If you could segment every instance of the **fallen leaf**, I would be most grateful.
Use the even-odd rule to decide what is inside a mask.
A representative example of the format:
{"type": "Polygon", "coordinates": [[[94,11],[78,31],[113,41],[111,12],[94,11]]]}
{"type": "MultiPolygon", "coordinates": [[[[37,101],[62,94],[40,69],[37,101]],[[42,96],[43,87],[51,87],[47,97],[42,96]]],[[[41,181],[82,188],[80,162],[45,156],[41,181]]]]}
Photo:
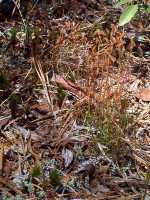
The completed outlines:
{"type": "Polygon", "coordinates": [[[50,110],[50,108],[47,102],[46,103],[42,103],[34,104],[32,107],[32,109],[34,109],[38,111],[39,113],[44,114],[48,113],[50,110]]]}
{"type": "Polygon", "coordinates": [[[144,88],[142,89],[136,94],[134,95],[139,99],[140,99],[144,101],[150,101],[150,89],[148,88],[144,88]]]}
{"type": "Polygon", "coordinates": [[[82,95],[79,93],[83,92],[84,93],[83,89],[78,86],[78,85],[74,83],[69,80],[68,80],[61,76],[56,74],[55,73],[51,79],[52,82],[54,82],[65,89],[71,92],[75,95],[80,97],[82,95]]]}

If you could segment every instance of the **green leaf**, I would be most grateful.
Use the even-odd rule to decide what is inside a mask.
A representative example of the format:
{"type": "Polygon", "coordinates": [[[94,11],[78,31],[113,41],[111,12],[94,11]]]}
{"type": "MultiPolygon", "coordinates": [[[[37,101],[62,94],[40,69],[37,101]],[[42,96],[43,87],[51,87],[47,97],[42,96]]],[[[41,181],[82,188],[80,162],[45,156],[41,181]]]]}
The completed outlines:
{"type": "Polygon", "coordinates": [[[11,39],[11,40],[15,40],[16,38],[17,31],[15,27],[12,27],[10,31],[11,39]]]}
{"type": "Polygon", "coordinates": [[[119,0],[119,2],[118,0],[116,5],[117,7],[131,2],[131,0],[119,0]]]}
{"type": "Polygon", "coordinates": [[[119,21],[119,26],[123,26],[127,23],[130,22],[133,17],[134,17],[138,10],[138,5],[136,4],[134,5],[132,5],[127,8],[121,15],[119,21]]]}
{"type": "Polygon", "coordinates": [[[146,9],[146,11],[149,15],[150,13],[150,7],[149,5],[146,9]]]}

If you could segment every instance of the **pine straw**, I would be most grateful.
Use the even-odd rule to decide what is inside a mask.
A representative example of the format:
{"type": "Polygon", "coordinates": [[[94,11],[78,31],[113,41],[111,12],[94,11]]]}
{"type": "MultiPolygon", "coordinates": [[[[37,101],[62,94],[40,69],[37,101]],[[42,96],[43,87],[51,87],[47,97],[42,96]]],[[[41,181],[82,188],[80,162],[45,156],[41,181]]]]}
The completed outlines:
{"type": "MultiPolygon", "coordinates": [[[[39,165],[44,166],[44,161],[51,166],[47,171],[54,165],[50,163],[54,159],[57,163],[57,168],[63,173],[63,186],[69,186],[69,180],[73,178],[79,185],[77,189],[71,185],[70,188],[70,197],[88,199],[126,199],[141,198],[149,192],[149,183],[144,176],[144,172],[149,173],[149,151],[141,149],[141,145],[129,135],[130,129],[135,127],[136,121],[130,122],[123,127],[121,119],[122,114],[128,114],[127,111],[130,107],[129,93],[126,88],[132,81],[131,66],[133,57],[126,52],[124,45],[125,31],[119,31],[114,24],[108,31],[103,29],[104,18],[100,20],[89,26],[89,24],[79,24],[72,21],[63,21],[58,23],[59,30],[54,41],[51,42],[51,47],[47,49],[47,41],[43,40],[42,45],[39,41],[39,38],[34,38],[32,45],[32,66],[25,77],[24,82],[20,81],[20,86],[17,91],[22,95],[26,92],[26,82],[34,80],[32,94],[27,94],[22,97],[21,108],[17,110],[17,117],[2,126],[2,133],[7,141],[12,140],[11,136],[14,136],[13,143],[9,144],[9,148],[11,148],[17,152],[17,162],[15,161],[8,163],[0,163],[0,168],[5,174],[8,170],[8,180],[13,170],[15,177],[22,178],[20,175],[22,169],[26,170],[31,176],[32,170],[35,165],[39,165]],[[75,149],[75,145],[80,145],[87,150],[83,150],[83,159],[86,163],[84,173],[80,176],[75,175],[75,169],[79,167],[80,161],[78,161],[75,149]],[[62,149],[68,149],[73,152],[74,159],[67,169],[64,168],[64,158],[62,154],[62,149]],[[101,124],[106,126],[104,138],[97,133],[103,130],[101,124]],[[29,112],[30,116],[22,111],[25,105],[30,106],[29,112]],[[105,157],[99,162],[94,163],[98,155],[105,157]],[[91,189],[85,187],[87,178],[91,179],[89,182],[91,189]],[[90,170],[92,164],[96,170],[92,174],[90,170]],[[100,197],[100,191],[94,191],[94,188],[99,188],[103,191],[100,197]],[[123,166],[128,166],[127,173],[123,171],[123,166]],[[92,179],[95,179],[96,184],[92,189],[92,179]],[[119,176],[113,174],[112,170],[116,170],[119,176]],[[127,100],[126,105],[122,105],[123,100],[127,100]],[[128,155],[131,161],[136,163],[128,163],[128,155]],[[17,163],[14,167],[16,169],[12,169],[12,163],[17,163]],[[90,159],[94,156],[92,163],[90,159]],[[108,157],[113,157],[114,161],[108,157]],[[7,170],[7,164],[10,164],[7,170]],[[83,183],[84,187],[79,184],[83,183]]],[[[47,196],[50,195],[54,200],[56,195],[61,199],[67,195],[64,191],[57,194],[48,188],[53,188],[51,184],[37,178],[33,181],[32,185],[34,189],[43,189],[47,191],[47,196]]],[[[0,180],[0,184],[6,185],[6,187],[21,195],[24,191],[20,189],[19,192],[14,186],[14,189],[0,180]]],[[[2,161],[9,149],[4,145],[4,152],[1,151],[1,159],[2,161]]],[[[7,101],[3,101],[1,105],[8,107],[7,101]]]]}

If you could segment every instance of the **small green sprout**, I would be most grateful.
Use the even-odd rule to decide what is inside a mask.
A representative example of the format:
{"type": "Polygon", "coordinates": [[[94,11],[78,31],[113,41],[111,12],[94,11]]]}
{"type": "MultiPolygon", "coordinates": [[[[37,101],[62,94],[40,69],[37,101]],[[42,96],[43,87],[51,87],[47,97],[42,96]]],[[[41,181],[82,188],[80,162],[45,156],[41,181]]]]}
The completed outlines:
{"type": "Polygon", "coordinates": [[[50,173],[50,183],[55,187],[61,184],[61,176],[58,170],[57,169],[53,169],[50,173]]]}

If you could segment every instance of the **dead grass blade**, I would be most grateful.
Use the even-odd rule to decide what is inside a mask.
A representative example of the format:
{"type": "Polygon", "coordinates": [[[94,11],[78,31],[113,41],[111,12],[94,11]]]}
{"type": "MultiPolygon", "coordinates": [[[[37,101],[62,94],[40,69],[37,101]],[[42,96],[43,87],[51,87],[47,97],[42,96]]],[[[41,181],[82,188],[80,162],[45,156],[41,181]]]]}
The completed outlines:
{"type": "Polygon", "coordinates": [[[38,76],[42,84],[45,94],[47,100],[50,108],[53,113],[53,104],[52,100],[49,95],[47,83],[46,78],[42,69],[42,67],[41,63],[37,58],[33,57],[33,63],[38,76]]]}

